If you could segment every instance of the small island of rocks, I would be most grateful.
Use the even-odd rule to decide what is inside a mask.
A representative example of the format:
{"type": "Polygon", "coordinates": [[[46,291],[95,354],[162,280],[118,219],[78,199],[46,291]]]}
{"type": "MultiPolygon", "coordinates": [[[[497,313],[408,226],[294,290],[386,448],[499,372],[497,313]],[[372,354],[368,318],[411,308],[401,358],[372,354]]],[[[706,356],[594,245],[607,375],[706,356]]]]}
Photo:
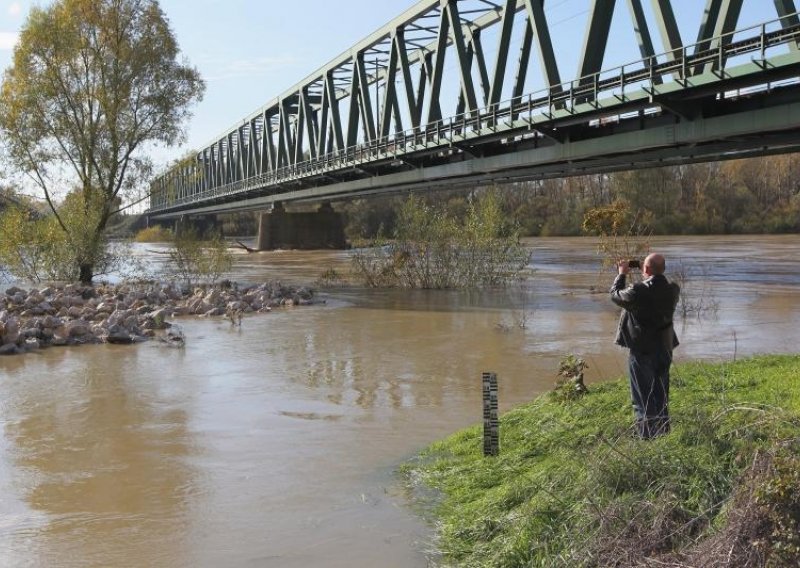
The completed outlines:
{"type": "Polygon", "coordinates": [[[15,286],[0,294],[0,355],[14,355],[48,347],[106,343],[124,344],[140,342],[159,336],[159,332],[172,327],[166,319],[180,316],[227,317],[233,322],[241,322],[242,315],[250,313],[266,313],[277,307],[300,306],[314,303],[312,290],[305,287],[286,286],[277,281],[245,286],[225,281],[217,285],[190,287],[173,283],[153,282],[129,284],[87,286],[78,284],[57,285],[26,290],[15,286]]]}

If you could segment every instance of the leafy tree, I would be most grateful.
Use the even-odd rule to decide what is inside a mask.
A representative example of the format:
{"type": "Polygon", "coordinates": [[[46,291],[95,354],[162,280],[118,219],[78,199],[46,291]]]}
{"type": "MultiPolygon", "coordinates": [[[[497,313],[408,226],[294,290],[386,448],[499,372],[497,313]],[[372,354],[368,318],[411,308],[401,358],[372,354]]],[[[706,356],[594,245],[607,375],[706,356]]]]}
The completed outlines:
{"type": "Polygon", "coordinates": [[[156,0],[58,0],[46,8],[33,8],[21,33],[11,67],[6,71],[0,93],[0,131],[5,139],[11,163],[23,173],[41,190],[71,251],[80,281],[90,283],[105,251],[104,233],[111,216],[119,210],[121,200],[131,197],[153,169],[145,151],[154,144],[170,145],[180,141],[190,106],[202,97],[205,86],[197,71],[179,58],[179,50],[172,31],[156,0]],[[56,202],[66,193],[81,204],[71,215],[65,215],[56,202]]]}
{"type": "Polygon", "coordinates": [[[5,209],[0,217],[0,233],[3,237],[0,241],[0,264],[11,273],[33,282],[67,279],[64,275],[58,272],[55,267],[63,264],[64,248],[64,234],[49,220],[53,218],[36,218],[31,212],[13,204],[5,209]]]}

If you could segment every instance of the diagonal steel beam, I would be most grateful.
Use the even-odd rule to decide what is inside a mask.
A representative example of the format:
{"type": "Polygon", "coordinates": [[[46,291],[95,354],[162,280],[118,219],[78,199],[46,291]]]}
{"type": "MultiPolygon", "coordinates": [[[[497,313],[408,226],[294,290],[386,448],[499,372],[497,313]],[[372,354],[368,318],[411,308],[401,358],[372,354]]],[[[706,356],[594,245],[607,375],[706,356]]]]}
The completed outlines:
{"type": "MultiPolygon", "coordinates": [[[[304,151],[303,147],[305,142],[305,134],[306,132],[305,125],[307,117],[305,110],[303,91],[301,90],[299,97],[299,102],[296,114],[294,114],[295,136],[293,141],[293,145],[291,153],[292,164],[296,165],[304,160],[304,151]]],[[[313,136],[309,139],[313,139],[313,136]]]]}
{"type": "Polygon", "coordinates": [[[547,85],[556,92],[560,91],[561,80],[549,30],[544,11],[544,0],[524,0],[525,8],[527,11],[529,24],[532,28],[535,34],[541,66],[547,85]]]}
{"type": "Polygon", "coordinates": [[[227,135],[226,140],[225,159],[223,163],[225,172],[224,178],[227,184],[237,180],[235,172],[236,172],[235,159],[233,152],[233,147],[232,140],[234,133],[232,132],[227,135]]]}
{"type": "Polygon", "coordinates": [[[277,167],[283,167],[291,165],[291,150],[294,144],[293,135],[290,118],[291,114],[289,110],[290,100],[286,99],[281,102],[279,114],[278,135],[277,167]]]}
{"type": "Polygon", "coordinates": [[[433,76],[433,68],[434,66],[433,53],[427,53],[424,58],[421,65],[417,88],[417,107],[412,120],[412,124],[414,128],[419,128],[421,124],[427,86],[433,76]]]}
{"type": "Polygon", "coordinates": [[[250,168],[252,172],[252,175],[258,175],[261,173],[260,168],[260,157],[259,146],[257,136],[257,120],[252,118],[249,122],[249,156],[250,168]]]}
{"type": "MultiPolygon", "coordinates": [[[[515,104],[523,94],[526,80],[533,39],[533,30],[530,24],[526,25],[518,59],[515,81],[512,91],[512,96],[515,104]]],[[[511,115],[514,120],[519,114],[515,113],[511,115]]]]}
{"type": "Polygon", "coordinates": [[[579,84],[583,85],[592,81],[594,75],[600,73],[607,46],[608,38],[616,0],[593,0],[589,25],[586,32],[579,70],[579,84]]]}
{"type": "Polygon", "coordinates": [[[373,141],[376,137],[376,130],[375,121],[366,69],[364,54],[360,53],[356,59],[357,64],[356,67],[359,77],[359,82],[358,96],[351,95],[351,106],[354,101],[354,97],[357,100],[363,127],[363,135],[365,141],[373,141]]]}
{"type": "Polygon", "coordinates": [[[300,108],[305,118],[305,127],[308,139],[308,151],[312,159],[317,157],[317,148],[316,143],[319,133],[318,113],[313,110],[312,105],[312,95],[309,95],[308,88],[304,88],[301,93],[300,108]]]}
{"type": "Polygon", "coordinates": [[[389,135],[392,116],[394,116],[396,123],[400,122],[396,86],[396,81],[399,59],[400,59],[399,44],[397,40],[397,36],[403,33],[401,29],[396,31],[392,41],[392,45],[389,56],[387,74],[384,80],[385,88],[380,121],[379,122],[379,136],[382,138],[389,135]]]}
{"type": "Polygon", "coordinates": [[[677,59],[677,54],[681,52],[683,45],[678,26],[670,0],[652,0],[654,14],[658,24],[663,43],[664,51],[668,53],[668,58],[671,62],[677,59]]]}
{"type": "Polygon", "coordinates": [[[702,19],[698,33],[696,45],[694,53],[696,54],[708,49],[711,44],[711,40],[714,36],[714,31],[719,17],[722,0],[707,0],[702,19]]]}
{"type": "Polygon", "coordinates": [[[485,106],[488,102],[491,87],[481,38],[481,30],[469,28],[470,40],[470,45],[475,56],[475,60],[481,83],[482,101],[485,106]]]}
{"type": "Polygon", "coordinates": [[[464,36],[464,28],[461,23],[458,8],[458,0],[447,0],[447,4],[444,8],[446,15],[449,19],[450,34],[455,48],[457,58],[461,84],[461,95],[465,101],[469,113],[476,111],[478,107],[471,70],[472,62],[472,53],[468,53],[464,36]]]}
{"type": "Polygon", "coordinates": [[[244,139],[244,125],[237,130],[237,142],[235,151],[236,159],[236,173],[235,180],[244,179],[248,176],[246,161],[247,156],[244,139]]]}
{"type": "MultiPolygon", "coordinates": [[[[641,2],[641,0],[628,0],[628,4],[634,26],[634,30],[639,47],[640,53],[645,63],[645,68],[651,69],[654,64],[654,60],[655,52],[649,28],[641,2]]],[[[662,84],[662,79],[658,75],[653,82],[656,84],[662,84]]]]}
{"type": "Polygon", "coordinates": [[[514,20],[517,9],[517,0],[505,0],[505,5],[503,10],[498,41],[498,46],[495,59],[494,75],[492,81],[487,103],[490,105],[498,104],[501,100],[505,77],[509,50],[513,29],[514,20]]]}
{"type": "MultiPolygon", "coordinates": [[[[463,89],[459,91],[458,100],[455,113],[455,117],[461,118],[464,114],[466,109],[466,101],[465,101],[463,89]]],[[[467,48],[466,58],[468,67],[471,68],[474,56],[474,52],[471,42],[467,48]]]]}
{"type": "MultiPolygon", "coordinates": [[[[401,27],[396,30],[394,39],[405,92],[405,97],[411,126],[415,128],[419,127],[419,113],[417,109],[417,98],[415,95],[412,75],[408,55],[406,50],[405,33],[404,29],[401,27]]],[[[421,73],[424,73],[424,64],[421,67],[421,73]]]]}
{"type": "MultiPolygon", "coordinates": [[[[704,15],[704,20],[700,30],[700,34],[708,35],[711,28],[711,37],[704,37],[701,43],[705,49],[720,49],[730,44],[733,38],[732,33],[735,29],[742,8],[743,0],[708,0],[707,11],[704,15]]],[[[695,73],[706,72],[710,70],[718,70],[725,63],[722,57],[712,64],[695,67],[695,73]]]]}
{"type": "Polygon", "coordinates": [[[347,128],[347,147],[354,146],[358,140],[358,129],[360,121],[361,108],[358,100],[360,92],[360,83],[361,77],[359,67],[359,58],[363,58],[363,53],[358,53],[352,59],[352,73],[350,79],[350,93],[349,108],[347,128]]]}
{"type": "MultiPolygon", "coordinates": [[[[440,121],[442,117],[441,109],[439,101],[445,64],[446,47],[449,39],[449,21],[445,14],[446,8],[442,10],[442,12],[439,23],[438,37],[436,46],[428,89],[428,95],[430,100],[428,109],[427,123],[434,123],[440,121]]],[[[443,0],[448,3],[451,0],[443,0]]]]}
{"type": "Polygon", "coordinates": [[[319,150],[321,154],[329,153],[331,148],[341,150],[345,148],[343,131],[339,106],[339,100],[336,94],[335,80],[332,69],[326,75],[324,83],[325,87],[324,100],[327,101],[327,106],[323,105],[327,110],[327,122],[321,122],[320,131],[320,139],[319,150]]]}
{"type": "MultiPolygon", "coordinates": [[[[800,19],[797,14],[794,0],[774,0],[774,4],[779,17],[781,18],[781,24],[784,29],[794,26],[800,25],[800,19]]],[[[800,45],[797,41],[789,44],[790,50],[795,51],[800,49],[800,45]]]]}

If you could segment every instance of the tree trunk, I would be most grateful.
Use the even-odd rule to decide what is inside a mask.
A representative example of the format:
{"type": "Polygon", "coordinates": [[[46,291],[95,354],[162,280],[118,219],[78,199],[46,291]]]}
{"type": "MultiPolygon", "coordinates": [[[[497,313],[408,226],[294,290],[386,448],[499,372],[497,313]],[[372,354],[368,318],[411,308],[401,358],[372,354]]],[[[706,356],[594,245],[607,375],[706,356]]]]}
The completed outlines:
{"type": "Polygon", "coordinates": [[[93,264],[79,264],[79,278],[81,283],[86,284],[91,284],[93,277],[93,264]]]}

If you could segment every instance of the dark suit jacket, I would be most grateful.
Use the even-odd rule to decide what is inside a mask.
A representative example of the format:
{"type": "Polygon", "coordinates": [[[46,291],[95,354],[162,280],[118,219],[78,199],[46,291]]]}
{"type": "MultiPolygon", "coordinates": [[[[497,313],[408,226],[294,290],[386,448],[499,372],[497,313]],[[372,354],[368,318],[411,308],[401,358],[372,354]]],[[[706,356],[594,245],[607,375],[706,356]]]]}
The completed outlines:
{"type": "Polygon", "coordinates": [[[659,347],[670,351],[679,344],[678,340],[673,328],[673,314],[679,298],[680,288],[677,284],[671,283],[662,275],[653,276],[639,283],[626,287],[626,275],[619,274],[611,287],[611,300],[623,308],[618,327],[615,343],[624,347],[644,352],[651,352],[659,347]]]}

